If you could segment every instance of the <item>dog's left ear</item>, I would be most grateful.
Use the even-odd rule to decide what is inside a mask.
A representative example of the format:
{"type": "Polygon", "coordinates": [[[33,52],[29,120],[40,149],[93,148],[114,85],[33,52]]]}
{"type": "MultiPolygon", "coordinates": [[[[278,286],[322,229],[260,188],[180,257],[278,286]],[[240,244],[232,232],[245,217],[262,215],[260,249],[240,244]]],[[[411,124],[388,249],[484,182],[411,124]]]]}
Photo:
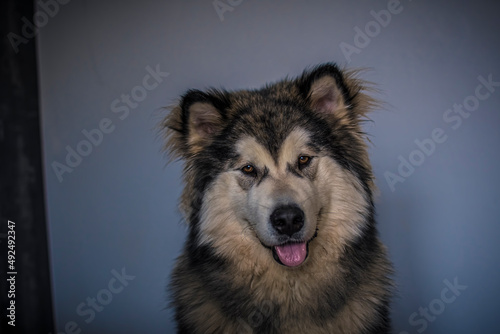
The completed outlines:
{"type": "Polygon", "coordinates": [[[349,92],[344,80],[342,73],[335,64],[328,63],[317,67],[310,71],[306,71],[299,79],[299,88],[302,94],[306,99],[310,107],[316,112],[327,119],[329,115],[345,113],[350,102],[349,92]]]}

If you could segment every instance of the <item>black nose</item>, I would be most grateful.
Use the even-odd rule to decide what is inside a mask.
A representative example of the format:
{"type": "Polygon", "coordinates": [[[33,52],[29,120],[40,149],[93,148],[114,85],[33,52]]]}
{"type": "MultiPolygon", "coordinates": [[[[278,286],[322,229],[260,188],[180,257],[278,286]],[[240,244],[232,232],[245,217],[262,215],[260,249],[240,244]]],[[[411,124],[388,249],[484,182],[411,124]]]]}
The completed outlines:
{"type": "Polygon", "coordinates": [[[291,236],[295,233],[301,230],[304,224],[304,213],[301,209],[296,206],[292,205],[286,205],[276,208],[271,215],[270,218],[271,223],[275,230],[281,234],[285,234],[291,236]]]}

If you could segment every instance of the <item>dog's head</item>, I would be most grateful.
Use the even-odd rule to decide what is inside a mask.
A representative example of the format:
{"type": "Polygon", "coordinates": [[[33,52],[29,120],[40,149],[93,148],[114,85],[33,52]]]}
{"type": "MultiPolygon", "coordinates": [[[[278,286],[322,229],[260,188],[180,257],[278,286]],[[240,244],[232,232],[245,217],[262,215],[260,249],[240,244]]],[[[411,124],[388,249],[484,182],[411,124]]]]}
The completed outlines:
{"type": "Polygon", "coordinates": [[[201,91],[189,90],[164,121],[168,139],[167,148],[172,154],[185,160],[185,188],[181,203],[190,225],[190,245],[207,246],[217,255],[233,261],[271,264],[276,262],[287,267],[300,266],[309,257],[335,256],[335,251],[361,234],[371,213],[372,189],[372,174],[360,121],[373,105],[373,100],[363,93],[361,82],[332,64],[325,64],[305,72],[298,78],[269,85],[259,90],[230,92],[218,90],[201,91]]]}

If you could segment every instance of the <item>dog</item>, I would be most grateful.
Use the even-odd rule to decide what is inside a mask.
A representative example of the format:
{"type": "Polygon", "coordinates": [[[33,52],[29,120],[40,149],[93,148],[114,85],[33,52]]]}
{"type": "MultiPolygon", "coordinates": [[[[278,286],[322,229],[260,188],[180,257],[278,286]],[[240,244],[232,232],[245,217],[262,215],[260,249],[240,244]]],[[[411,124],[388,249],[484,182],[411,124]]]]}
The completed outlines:
{"type": "Polygon", "coordinates": [[[184,160],[184,188],[179,205],[188,226],[188,234],[183,251],[177,260],[169,285],[178,333],[390,333],[390,304],[392,292],[392,267],[376,228],[374,204],[374,178],[367,151],[367,138],[361,127],[367,113],[379,105],[368,93],[370,86],[360,79],[356,71],[343,70],[333,63],[326,63],[304,71],[300,76],[266,85],[262,89],[230,91],[215,89],[187,91],[161,123],[166,139],[166,149],[172,157],[184,160]]]}

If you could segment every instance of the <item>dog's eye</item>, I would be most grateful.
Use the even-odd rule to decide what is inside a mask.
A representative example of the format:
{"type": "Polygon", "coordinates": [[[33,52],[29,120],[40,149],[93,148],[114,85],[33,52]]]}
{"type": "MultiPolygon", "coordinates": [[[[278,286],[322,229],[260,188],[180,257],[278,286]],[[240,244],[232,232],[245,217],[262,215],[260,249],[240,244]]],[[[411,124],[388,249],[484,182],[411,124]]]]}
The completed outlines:
{"type": "Polygon", "coordinates": [[[241,170],[244,174],[249,175],[254,175],[256,174],[256,170],[254,166],[250,165],[247,165],[243,167],[242,166],[241,170]]]}
{"type": "Polygon", "coordinates": [[[300,170],[301,169],[309,165],[312,159],[311,157],[307,156],[299,156],[298,161],[298,165],[300,170]]]}

